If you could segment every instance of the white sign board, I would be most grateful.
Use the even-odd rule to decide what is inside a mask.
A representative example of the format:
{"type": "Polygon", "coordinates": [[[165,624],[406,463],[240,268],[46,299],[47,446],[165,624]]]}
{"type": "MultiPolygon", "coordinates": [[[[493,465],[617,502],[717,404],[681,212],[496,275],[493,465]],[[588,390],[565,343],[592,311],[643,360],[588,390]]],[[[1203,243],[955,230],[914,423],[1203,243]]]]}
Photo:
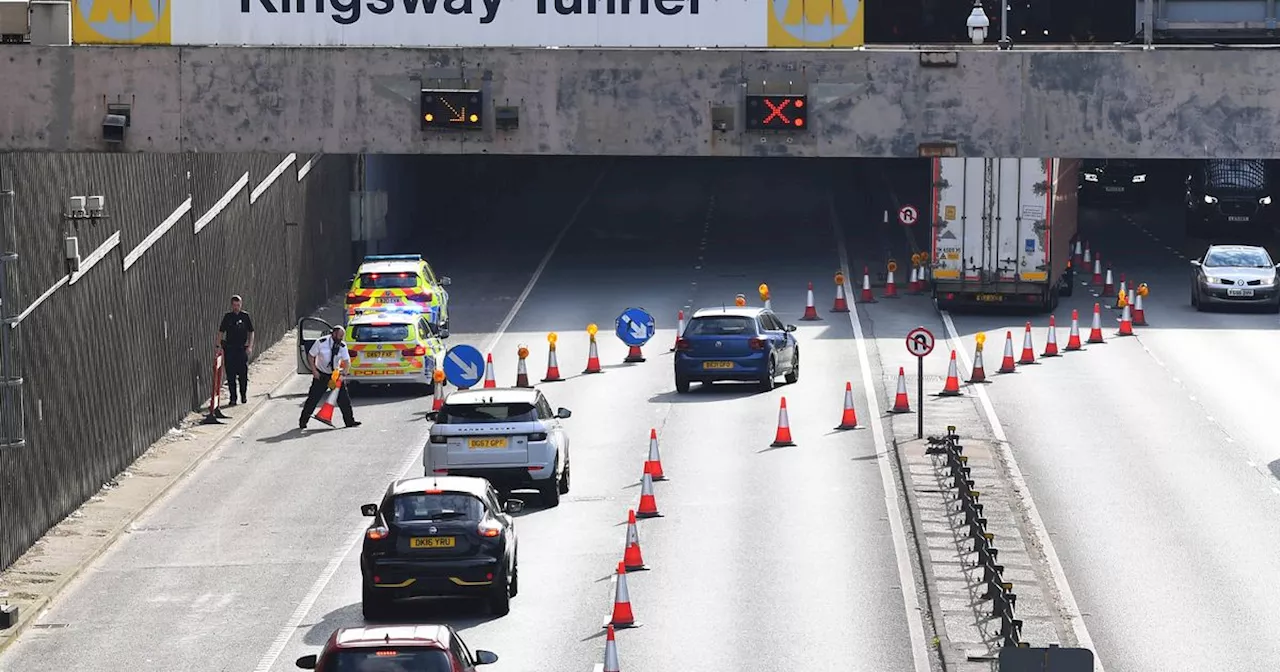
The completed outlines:
{"type": "Polygon", "coordinates": [[[911,205],[905,205],[898,211],[898,219],[901,224],[909,226],[914,224],[919,219],[919,214],[916,208],[911,205]]]}
{"type": "Polygon", "coordinates": [[[928,330],[923,327],[917,327],[909,332],[906,339],[907,350],[913,355],[920,358],[925,357],[933,351],[935,344],[935,339],[933,334],[928,330]]]}

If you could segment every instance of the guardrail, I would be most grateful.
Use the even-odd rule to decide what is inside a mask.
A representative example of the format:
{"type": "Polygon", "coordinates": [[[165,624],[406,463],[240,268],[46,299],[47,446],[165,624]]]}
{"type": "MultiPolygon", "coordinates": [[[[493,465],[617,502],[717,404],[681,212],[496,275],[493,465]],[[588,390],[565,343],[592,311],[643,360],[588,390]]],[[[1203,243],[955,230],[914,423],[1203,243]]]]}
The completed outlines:
{"type": "Polygon", "coordinates": [[[941,456],[951,476],[952,486],[957,496],[956,502],[965,516],[965,522],[974,545],[972,550],[978,555],[977,566],[982,568],[986,591],[980,598],[992,601],[991,617],[1001,619],[1000,635],[1006,646],[1017,647],[1026,646],[1020,641],[1023,622],[1015,618],[1017,598],[1011,582],[1006,581],[1003,575],[1004,567],[998,564],[999,550],[994,544],[994,535],[987,530],[987,519],[983,516],[984,506],[980,501],[981,492],[975,488],[960,439],[954,426],[948,426],[946,435],[941,437],[933,436],[928,437],[927,455],[941,456]]]}

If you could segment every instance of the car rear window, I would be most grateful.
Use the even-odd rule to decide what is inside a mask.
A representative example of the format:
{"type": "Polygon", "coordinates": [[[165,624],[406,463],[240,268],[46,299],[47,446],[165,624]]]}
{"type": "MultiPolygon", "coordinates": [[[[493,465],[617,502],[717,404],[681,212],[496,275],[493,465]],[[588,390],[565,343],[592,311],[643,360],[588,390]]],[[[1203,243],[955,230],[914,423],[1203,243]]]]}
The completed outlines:
{"type": "Polygon", "coordinates": [[[754,318],[739,316],[714,316],[712,317],[697,317],[691,320],[685,334],[691,336],[728,336],[755,333],[754,318]]]}
{"type": "Polygon", "coordinates": [[[444,650],[422,647],[382,647],[375,649],[341,649],[334,652],[323,661],[323,667],[326,671],[343,672],[451,672],[452,668],[448,654],[444,650]]]}
{"type": "Polygon", "coordinates": [[[414,493],[398,495],[394,498],[391,519],[396,523],[419,522],[448,519],[479,520],[483,517],[483,504],[478,498],[466,493],[414,493]]]}
{"type": "Polygon", "coordinates": [[[512,403],[463,404],[445,404],[437,416],[437,424],[467,424],[505,422],[530,422],[536,419],[535,405],[528,403],[514,402],[512,403]]]}
{"type": "Polygon", "coordinates": [[[1265,165],[1262,161],[1241,159],[1210,160],[1206,166],[1206,178],[1208,186],[1226,189],[1251,190],[1263,189],[1266,185],[1266,178],[1265,165]]]}
{"type": "Polygon", "coordinates": [[[406,342],[410,340],[411,332],[410,325],[402,324],[376,325],[368,324],[353,326],[351,340],[358,343],[391,342],[406,342]]]}
{"type": "Polygon", "coordinates": [[[1241,249],[1235,250],[1217,249],[1209,251],[1204,266],[1223,268],[1221,267],[1250,268],[1268,268],[1274,265],[1265,251],[1254,249],[1241,249]]]}
{"type": "Polygon", "coordinates": [[[362,289],[414,288],[417,284],[417,277],[416,273],[400,272],[398,273],[363,273],[360,277],[360,285],[362,289]]]}

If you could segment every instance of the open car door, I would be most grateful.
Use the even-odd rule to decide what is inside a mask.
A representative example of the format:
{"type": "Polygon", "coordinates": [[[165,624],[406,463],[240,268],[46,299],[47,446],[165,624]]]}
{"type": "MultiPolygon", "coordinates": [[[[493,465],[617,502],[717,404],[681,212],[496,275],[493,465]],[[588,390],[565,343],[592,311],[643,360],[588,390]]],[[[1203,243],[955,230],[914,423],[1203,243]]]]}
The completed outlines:
{"type": "Polygon", "coordinates": [[[304,317],[297,324],[297,374],[309,375],[311,371],[307,353],[315,342],[329,334],[334,326],[319,318],[313,317],[304,317]]]}

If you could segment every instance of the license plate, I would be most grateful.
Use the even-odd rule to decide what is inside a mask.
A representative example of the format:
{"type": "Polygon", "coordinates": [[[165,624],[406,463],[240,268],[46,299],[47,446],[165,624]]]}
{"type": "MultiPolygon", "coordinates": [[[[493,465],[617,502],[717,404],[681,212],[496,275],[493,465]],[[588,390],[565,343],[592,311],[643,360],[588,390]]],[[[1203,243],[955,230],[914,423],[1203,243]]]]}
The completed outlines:
{"type": "Polygon", "coordinates": [[[381,304],[394,304],[399,303],[403,300],[399,297],[379,297],[375,300],[381,304]]]}
{"type": "Polygon", "coordinates": [[[485,449],[506,448],[508,443],[507,438],[477,438],[468,440],[469,449],[485,449]]]}
{"type": "Polygon", "coordinates": [[[443,536],[441,537],[415,537],[410,539],[410,547],[417,549],[446,548],[452,548],[456,546],[456,541],[455,537],[449,536],[443,536]]]}
{"type": "Polygon", "coordinates": [[[722,361],[710,361],[706,362],[703,362],[703,369],[732,369],[734,365],[734,362],[722,361]]]}
{"type": "Polygon", "coordinates": [[[1228,296],[1247,297],[1251,297],[1255,294],[1253,289],[1247,289],[1229,288],[1227,291],[1228,296]]]}
{"type": "Polygon", "coordinates": [[[1107,192],[1111,192],[1116,193],[1124,191],[1124,187],[1116,186],[1109,186],[1104,188],[1107,192]]]}
{"type": "Polygon", "coordinates": [[[996,294],[979,294],[975,296],[975,300],[982,302],[1002,302],[1004,299],[1004,295],[996,294]]]}
{"type": "Polygon", "coordinates": [[[389,359],[396,358],[400,355],[398,351],[374,351],[369,353],[372,357],[380,359],[389,359]]]}
{"type": "Polygon", "coordinates": [[[1228,216],[1228,221],[1235,222],[1245,222],[1249,221],[1249,217],[1245,216],[1228,216]]]}

